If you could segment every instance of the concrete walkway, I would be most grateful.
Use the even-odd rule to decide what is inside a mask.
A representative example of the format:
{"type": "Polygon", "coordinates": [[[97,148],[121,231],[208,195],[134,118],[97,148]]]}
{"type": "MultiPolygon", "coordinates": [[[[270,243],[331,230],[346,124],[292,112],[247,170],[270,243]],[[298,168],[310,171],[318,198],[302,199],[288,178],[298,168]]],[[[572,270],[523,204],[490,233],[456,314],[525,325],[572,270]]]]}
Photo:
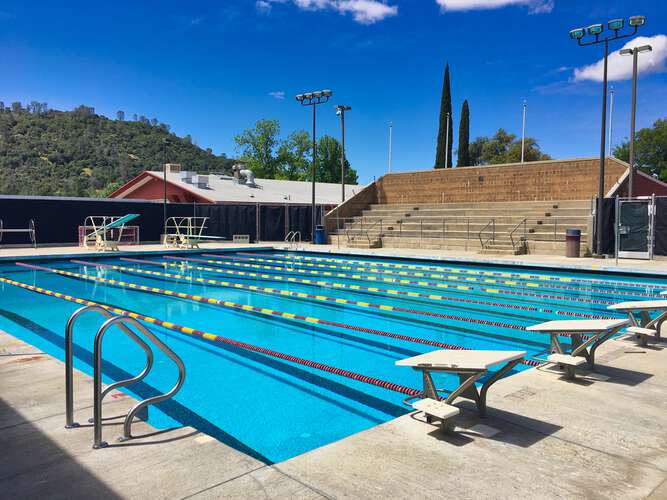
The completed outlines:
{"type": "MultiPolygon", "coordinates": [[[[532,369],[498,382],[489,394],[490,417],[480,420],[466,402],[454,434],[446,434],[417,415],[408,415],[276,465],[267,465],[188,427],[160,432],[141,422],[135,425],[134,434],[145,436],[122,446],[113,439],[121,432],[117,424],[105,425],[104,435],[112,447],[92,451],[92,427],[64,430],[63,364],[5,333],[0,333],[0,466],[0,490],[5,498],[361,498],[556,498],[667,498],[667,369],[665,345],[641,348],[628,341],[610,341],[598,351],[600,366],[597,373],[569,383],[551,368],[532,369]]],[[[78,372],[75,384],[76,419],[83,423],[91,414],[92,379],[78,372]]],[[[134,403],[121,392],[107,398],[104,415],[124,413],[134,403]]]]}

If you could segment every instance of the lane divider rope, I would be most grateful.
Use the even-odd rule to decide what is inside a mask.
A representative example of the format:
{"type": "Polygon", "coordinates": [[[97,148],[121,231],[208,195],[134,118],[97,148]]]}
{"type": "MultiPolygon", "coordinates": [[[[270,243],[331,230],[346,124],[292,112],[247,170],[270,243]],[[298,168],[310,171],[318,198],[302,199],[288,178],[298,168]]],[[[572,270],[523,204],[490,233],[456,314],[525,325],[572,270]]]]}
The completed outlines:
{"type": "MultiPolygon", "coordinates": [[[[288,260],[301,260],[331,262],[335,263],[339,262],[351,264],[365,264],[371,266],[392,267],[416,270],[424,270],[470,274],[475,275],[505,277],[516,277],[526,279],[536,279],[546,281],[554,281],[599,284],[610,286],[618,286],[630,288],[650,288],[667,289],[667,285],[663,285],[651,283],[632,283],[614,280],[601,280],[589,278],[578,278],[522,273],[513,273],[494,271],[484,271],[454,267],[440,266],[414,265],[396,263],[392,262],[370,261],[321,257],[286,254],[268,254],[273,257],[288,260]]],[[[237,255],[243,255],[256,257],[264,254],[245,252],[237,252],[237,255]]]]}
{"type": "MultiPolygon", "coordinates": [[[[586,292],[579,287],[546,283],[538,283],[527,281],[522,282],[511,280],[500,280],[488,278],[462,277],[454,274],[446,275],[445,274],[399,271],[369,267],[357,266],[344,266],[331,264],[298,263],[290,265],[295,265],[321,269],[338,269],[344,271],[351,271],[368,272],[396,276],[405,276],[436,279],[442,279],[452,281],[462,281],[478,283],[490,283],[503,286],[518,287],[524,286],[557,290],[567,290],[579,293],[586,292]]],[[[211,254],[203,254],[203,256],[210,257],[215,257],[220,262],[224,262],[235,259],[263,263],[287,265],[288,261],[274,259],[233,257],[211,254]]],[[[633,297],[657,297],[658,294],[643,292],[635,292],[596,290],[596,293],[600,295],[623,295],[633,297]]]]}
{"type": "Polygon", "coordinates": [[[166,328],[170,330],[205,339],[211,341],[229,345],[246,350],[281,359],[297,364],[307,366],[311,368],[372,385],[403,394],[413,396],[421,394],[419,390],[381,379],[369,376],[280,352],[228,338],[201,330],[190,328],[155,318],[97,302],[88,300],[30,285],[0,276],[0,282],[41,294],[54,297],[82,305],[94,305],[119,315],[127,316],[166,328]]]}
{"type": "MultiPolygon", "coordinates": [[[[115,270],[151,276],[181,280],[197,283],[203,283],[246,290],[256,292],[314,300],[339,304],[356,306],[362,308],[409,313],[433,317],[478,323],[481,321],[473,318],[467,318],[426,311],[412,309],[340,298],[305,293],[238,283],[201,278],[178,274],[173,274],[115,265],[73,260],[73,262],[85,265],[105,267],[115,270]]],[[[426,325],[444,328],[450,325],[425,321],[426,325]]],[[[522,330],[525,328],[515,324],[513,328],[522,330]]],[[[521,340],[509,337],[513,340],[519,341],[521,340]]],[[[401,318],[407,320],[411,318],[401,318]]]]}
{"type": "MultiPolygon", "coordinates": [[[[209,267],[177,264],[177,263],[128,258],[121,258],[120,260],[141,264],[148,264],[163,267],[185,268],[234,276],[302,284],[312,286],[338,288],[363,293],[375,294],[380,293],[392,296],[401,296],[407,300],[421,298],[432,300],[457,302],[507,308],[526,311],[565,315],[575,317],[594,319],[605,319],[609,316],[598,315],[573,311],[562,310],[506,303],[501,303],[483,300],[471,299],[434,294],[374,287],[369,287],[361,285],[350,285],[337,282],[316,280],[271,274],[265,274],[209,267]]],[[[71,262],[89,265],[95,265],[91,262],[76,260],[71,260],[71,262]]],[[[211,280],[204,278],[196,278],[204,282],[214,284],[215,280],[211,280]]],[[[487,288],[480,290],[490,293],[487,288]]]]}
{"type": "MultiPolygon", "coordinates": [[[[446,343],[364,327],[337,322],[309,316],[305,316],[289,313],[268,308],[264,308],[185,293],[122,281],[80,274],[67,271],[28,264],[16,263],[20,265],[70,277],[98,282],[160,295],[175,297],[221,306],[226,308],[268,316],[275,316],[297,321],[314,324],[318,324],[370,334],[415,343],[446,349],[461,350],[470,350],[459,345],[446,343]]],[[[525,331],[524,327],[512,325],[512,327],[525,331]]],[[[524,364],[528,364],[530,360],[523,360],[524,364]]],[[[486,320],[477,320],[481,323],[486,320]]]]}
{"type": "MultiPolygon", "coordinates": [[[[309,270],[305,269],[287,269],[283,267],[235,262],[224,263],[218,260],[202,259],[191,257],[164,256],[165,259],[181,261],[188,261],[235,267],[270,270],[274,272],[280,272],[290,274],[296,273],[319,276],[336,277],[360,281],[373,281],[389,283],[404,284],[430,288],[442,288],[464,290],[478,290],[471,286],[459,285],[453,285],[442,283],[372,276],[368,275],[309,270]]],[[[505,295],[526,296],[576,302],[610,305],[616,303],[615,301],[571,296],[555,295],[533,292],[486,288],[477,288],[486,292],[505,295]]]]}

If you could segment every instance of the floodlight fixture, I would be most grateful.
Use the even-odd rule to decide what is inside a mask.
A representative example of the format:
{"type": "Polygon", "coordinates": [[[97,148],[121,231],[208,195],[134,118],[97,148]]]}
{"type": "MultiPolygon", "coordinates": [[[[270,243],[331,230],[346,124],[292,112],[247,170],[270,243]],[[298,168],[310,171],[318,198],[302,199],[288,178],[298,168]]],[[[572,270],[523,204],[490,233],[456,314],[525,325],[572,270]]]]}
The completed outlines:
{"type": "Polygon", "coordinates": [[[570,38],[579,40],[585,36],[585,29],[583,28],[578,28],[574,29],[569,32],[570,38]]]}
{"type": "Polygon", "coordinates": [[[629,25],[635,27],[643,26],[645,24],[646,20],[645,16],[631,16],[629,19],[629,25]]]}
{"type": "Polygon", "coordinates": [[[589,26],[587,29],[588,34],[597,36],[601,34],[604,30],[604,26],[601,24],[596,24],[589,26]]]}
{"type": "Polygon", "coordinates": [[[608,21],[607,25],[609,30],[617,31],[623,28],[624,26],[624,19],[620,18],[616,19],[615,19],[608,21]]]}

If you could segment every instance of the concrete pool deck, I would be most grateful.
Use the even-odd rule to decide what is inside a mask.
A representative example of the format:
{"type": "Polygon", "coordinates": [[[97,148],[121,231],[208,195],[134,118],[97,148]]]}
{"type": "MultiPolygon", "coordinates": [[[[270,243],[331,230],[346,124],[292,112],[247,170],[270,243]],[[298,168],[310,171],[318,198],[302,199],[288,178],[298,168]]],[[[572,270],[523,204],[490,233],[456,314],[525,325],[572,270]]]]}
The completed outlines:
{"type": "MultiPolygon", "coordinates": [[[[113,440],[121,432],[116,424],[105,425],[104,436],[114,446],[101,450],[92,450],[92,427],[64,430],[64,368],[61,362],[0,331],[0,471],[0,490],[5,498],[369,498],[632,498],[658,500],[667,496],[667,343],[641,348],[626,340],[609,341],[598,350],[596,372],[569,382],[552,369],[542,367],[528,370],[497,382],[488,394],[489,417],[479,419],[466,402],[454,433],[447,434],[412,413],[278,464],[268,465],[189,427],[160,432],[141,422],[134,425],[134,433],[147,436],[121,445],[113,440]]],[[[377,249],[360,251],[340,248],[351,253],[451,259],[466,258],[480,262],[536,260],[541,265],[578,264],[582,266],[598,265],[591,259],[526,256],[502,258],[457,252],[377,249]]],[[[75,371],[75,417],[84,423],[92,411],[92,378],[75,371]]],[[[62,247],[46,249],[1,249],[0,256],[19,258],[78,254],[99,255],[88,250],[62,247]]],[[[132,407],[132,399],[118,391],[105,401],[104,415],[116,415],[132,407]]],[[[667,262],[620,261],[619,269],[665,274],[667,262]]],[[[202,248],[265,248],[272,245],[207,244],[202,248]]],[[[160,245],[132,246],[131,251],[164,251],[160,245]]],[[[319,251],[338,251],[332,246],[304,246],[319,251]]]]}
{"type": "MultiPolygon", "coordinates": [[[[599,370],[574,382],[563,380],[558,372],[541,366],[499,381],[489,393],[489,417],[481,420],[466,402],[454,433],[447,434],[412,413],[281,463],[267,465],[189,427],[160,432],[141,422],[135,425],[134,434],[147,436],[123,445],[113,440],[121,432],[115,424],[104,425],[104,436],[112,446],[102,450],[92,450],[92,427],[64,430],[63,363],[2,332],[0,336],[0,490],[5,498],[368,498],[610,498],[667,499],[667,362],[667,343],[643,349],[626,340],[609,341],[598,350],[599,370]]],[[[84,423],[91,412],[92,378],[76,371],[75,390],[75,418],[84,423]]],[[[104,405],[105,416],[125,412],[133,403],[129,397],[117,392],[104,405]]]]}

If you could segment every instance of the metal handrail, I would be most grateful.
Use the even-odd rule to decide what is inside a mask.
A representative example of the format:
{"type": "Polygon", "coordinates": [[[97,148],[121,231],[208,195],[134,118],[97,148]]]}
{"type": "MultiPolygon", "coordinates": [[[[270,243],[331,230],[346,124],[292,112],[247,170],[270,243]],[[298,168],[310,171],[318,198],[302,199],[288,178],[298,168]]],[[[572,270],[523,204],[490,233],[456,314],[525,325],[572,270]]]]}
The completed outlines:
{"type": "MultiPolygon", "coordinates": [[[[108,319],[114,317],[112,313],[102,307],[95,305],[89,305],[80,308],[73,313],[68,320],[65,329],[65,379],[66,413],[66,428],[72,428],[79,427],[80,423],[74,422],[73,413],[74,400],[73,397],[73,333],[74,325],[78,317],[87,312],[98,312],[108,319]]],[[[126,325],[120,324],[120,329],[136,342],[144,350],[147,360],[144,369],[137,375],[128,379],[116,382],[108,386],[101,397],[102,399],[110,392],[119,387],[130,385],[143,379],[148,373],[152,367],[153,363],[153,355],[152,351],[148,345],[130,329],[126,325]]]]}
{"type": "Polygon", "coordinates": [[[102,400],[104,393],[102,389],[102,341],[106,332],[114,325],[127,326],[123,323],[129,323],[147,337],[167,356],[176,364],[179,374],[176,384],[170,390],[165,393],[145,399],[136,404],[128,413],[123,424],[123,436],[118,440],[123,441],[131,439],[131,425],[137,413],[143,408],[149,405],[158,403],[172,397],[180,390],[185,378],[185,367],[180,357],[141,323],[134,318],[127,316],[114,316],[106,321],[100,328],[95,336],[94,347],[94,449],[105,447],[109,445],[102,440],[102,400]]]}
{"type": "Polygon", "coordinates": [[[289,244],[289,248],[291,249],[293,247],[297,249],[299,248],[299,244],[301,243],[301,235],[300,231],[289,231],[286,236],[285,235],[284,241],[289,244]],[[297,238],[298,236],[298,240],[297,242],[297,238]]]}
{"type": "Polygon", "coordinates": [[[141,323],[134,318],[122,315],[115,315],[106,309],[98,305],[88,305],[80,308],[71,315],[67,322],[65,330],[66,398],[66,428],[74,428],[80,426],[73,418],[73,332],[75,323],[78,317],[87,312],[97,312],[107,318],[95,335],[94,346],[94,408],[92,421],[94,426],[94,440],[93,449],[109,446],[102,439],[102,402],[105,396],[118,387],[126,386],[138,382],[147,376],[153,365],[153,352],[150,346],[127,325],[131,325],[144,335],[168,357],[176,364],[179,374],[177,382],[168,392],[142,400],[133,407],[126,415],[123,426],[123,434],[119,440],[124,441],[132,438],[131,429],[132,423],[138,412],[149,405],[158,403],[172,397],[181,388],[185,378],[185,367],[180,357],[141,323]],[[105,334],[112,326],[117,326],[144,350],[147,360],[144,369],[134,377],[111,384],[102,391],[102,341],[105,334]]]}
{"type": "Polygon", "coordinates": [[[514,234],[518,228],[522,225],[523,225],[523,230],[524,234],[523,237],[523,241],[525,242],[527,235],[527,227],[526,229],[527,218],[524,218],[523,220],[516,224],[513,228],[509,233],[510,240],[512,245],[513,249],[516,249],[516,245],[514,239],[514,234]]]}
{"type": "Polygon", "coordinates": [[[495,242],[495,219],[491,219],[479,232],[478,235],[480,242],[481,248],[483,249],[487,248],[486,247],[490,240],[491,241],[495,242]],[[492,226],[492,232],[491,236],[484,241],[482,239],[482,233],[490,226],[492,226]]]}

